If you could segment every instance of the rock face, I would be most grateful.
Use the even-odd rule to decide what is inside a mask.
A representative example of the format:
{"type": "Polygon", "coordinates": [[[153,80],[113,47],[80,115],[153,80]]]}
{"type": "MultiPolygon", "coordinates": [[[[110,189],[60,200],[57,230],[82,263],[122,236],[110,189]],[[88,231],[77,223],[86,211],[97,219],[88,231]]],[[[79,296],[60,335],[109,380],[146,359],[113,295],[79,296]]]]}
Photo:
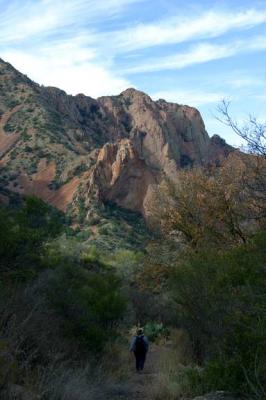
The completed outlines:
{"type": "MultiPolygon", "coordinates": [[[[152,168],[149,168],[143,159],[139,155],[132,142],[128,139],[123,139],[116,143],[108,143],[100,150],[96,164],[93,168],[92,173],[88,182],[86,198],[89,200],[96,195],[99,200],[112,202],[122,207],[138,212],[145,213],[144,202],[150,187],[158,181],[158,173],[155,173],[152,168]]],[[[87,202],[87,207],[89,206],[89,202],[87,202]]]]}
{"type": "Polygon", "coordinates": [[[84,95],[70,96],[58,89],[41,87],[17,71],[10,65],[0,59],[0,198],[7,199],[11,192],[24,193],[33,193],[65,211],[69,204],[82,201],[89,212],[92,200],[100,202],[112,202],[122,207],[145,214],[145,206],[152,186],[157,184],[164,177],[175,179],[178,169],[218,163],[233,150],[218,135],[210,139],[199,112],[194,108],[167,102],[163,100],[154,101],[146,94],[132,88],[126,90],[117,96],[105,96],[96,100],[84,95]],[[40,168],[43,164],[46,169],[43,173],[40,168]]]}
{"type": "MultiPolygon", "coordinates": [[[[126,136],[130,139],[138,153],[139,157],[145,161],[148,167],[162,170],[169,175],[175,173],[176,169],[182,167],[190,165],[200,165],[207,154],[208,145],[210,140],[199,112],[195,109],[187,106],[182,106],[160,100],[155,102],[147,95],[134,89],[128,89],[116,97],[103,97],[98,100],[106,110],[121,124],[125,126],[127,132],[126,136]]],[[[122,135],[118,135],[115,139],[117,140],[122,135]]]]}
{"type": "Polygon", "coordinates": [[[94,192],[103,201],[108,200],[128,209],[146,214],[146,207],[152,186],[158,184],[163,177],[175,178],[179,169],[213,163],[224,158],[232,149],[222,141],[210,139],[207,133],[202,119],[199,113],[195,108],[169,103],[163,100],[155,102],[146,94],[134,89],[128,89],[118,96],[110,97],[103,97],[98,100],[106,113],[112,116],[116,129],[112,131],[111,143],[107,143],[100,151],[87,187],[87,196],[89,200],[94,192]]]}

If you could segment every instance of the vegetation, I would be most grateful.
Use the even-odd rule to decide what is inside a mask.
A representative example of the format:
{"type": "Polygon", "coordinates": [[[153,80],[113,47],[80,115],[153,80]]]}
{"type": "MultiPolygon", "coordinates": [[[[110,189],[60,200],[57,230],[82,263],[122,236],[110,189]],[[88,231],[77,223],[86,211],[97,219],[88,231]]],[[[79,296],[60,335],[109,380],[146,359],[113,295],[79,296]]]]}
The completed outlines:
{"type": "Polygon", "coordinates": [[[200,169],[195,169],[180,172],[178,185],[168,181],[162,183],[160,188],[154,192],[154,202],[150,209],[153,225],[159,225],[164,235],[173,235],[176,231],[179,235],[179,239],[184,239],[191,247],[211,246],[215,247],[235,245],[246,242],[251,234],[265,224],[265,181],[266,163],[264,159],[247,159],[240,154],[232,154],[221,168],[211,172],[200,169]]]}
{"type": "MultiPolygon", "coordinates": [[[[136,324],[143,325],[150,339],[164,350],[157,365],[162,369],[159,380],[149,395],[153,400],[186,398],[217,390],[248,394],[253,399],[263,400],[266,388],[264,360],[266,356],[265,279],[266,246],[265,215],[263,196],[264,160],[246,159],[239,155],[232,157],[217,171],[189,170],[180,173],[178,187],[169,181],[160,186],[150,210],[152,223],[150,229],[160,226],[160,236],[149,234],[140,217],[108,203],[96,223],[98,233],[74,232],[67,224],[67,219],[42,201],[30,196],[14,208],[0,208],[1,236],[0,268],[1,272],[0,321],[0,391],[6,397],[15,383],[44,398],[61,399],[76,392],[74,399],[82,400],[88,391],[98,393],[103,378],[119,386],[129,375],[125,338],[121,338],[118,331],[127,332],[136,324]],[[173,332],[183,332],[178,341],[173,338],[173,332]],[[73,382],[60,390],[61,382],[73,382]],[[170,351],[163,347],[167,342],[171,343],[170,351]],[[134,233],[131,237],[126,231],[134,233]]],[[[105,385],[105,391],[112,390],[105,385]]]]}
{"type": "MultiPolygon", "coordinates": [[[[195,396],[218,390],[247,395],[253,399],[264,399],[266,394],[265,368],[266,346],[265,282],[266,244],[265,219],[265,141],[263,128],[254,122],[256,129],[245,128],[242,132],[237,126],[239,136],[247,140],[249,148],[255,155],[232,154],[216,171],[196,169],[180,172],[178,185],[171,182],[164,182],[155,194],[150,210],[152,225],[161,226],[162,241],[166,237],[176,244],[176,258],[169,252],[170,268],[167,278],[168,296],[168,306],[172,311],[170,315],[170,325],[183,328],[188,335],[191,352],[184,362],[184,367],[168,372],[161,383],[160,390],[164,398],[172,399],[195,396]]],[[[228,123],[233,124],[226,107],[224,113],[228,123]]]]}
{"type": "MultiPolygon", "coordinates": [[[[117,337],[117,325],[126,310],[126,301],[121,291],[121,284],[112,267],[105,264],[94,255],[87,252],[67,253],[55,238],[61,236],[64,230],[64,217],[36,198],[29,198],[17,209],[0,208],[1,232],[1,248],[0,341],[0,385],[1,395],[7,398],[13,384],[21,384],[37,394],[41,389],[43,379],[51,380],[51,376],[47,377],[47,370],[52,369],[55,374],[68,374],[66,368],[83,368],[85,364],[91,363],[100,358],[109,342],[117,337]]],[[[41,398],[53,398],[51,393],[41,398]]]]}
{"type": "Polygon", "coordinates": [[[198,371],[198,378],[201,394],[215,390],[227,390],[233,392],[249,393],[255,398],[263,398],[265,394],[266,383],[265,379],[266,373],[264,360],[266,356],[266,318],[265,311],[266,297],[265,292],[266,272],[265,268],[266,256],[266,232],[261,232],[252,239],[249,244],[229,250],[220,252],[203,250],[192,255],[175,270],[172,280],[173,299],[177,325],[185,328],[190,337],[195,361],[203,368],[194,371],[198,371]]]}

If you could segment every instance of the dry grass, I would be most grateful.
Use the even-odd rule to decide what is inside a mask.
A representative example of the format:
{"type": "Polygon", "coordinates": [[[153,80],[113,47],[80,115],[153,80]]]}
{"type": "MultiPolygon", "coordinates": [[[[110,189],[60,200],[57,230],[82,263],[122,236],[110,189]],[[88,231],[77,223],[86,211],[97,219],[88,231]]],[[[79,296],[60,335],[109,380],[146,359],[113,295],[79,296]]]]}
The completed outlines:
{"type": "Polygon", "coordinates": [[[104,392],[100,381],[93,379],[90,365],[86,368],[78,369],[74,369],[63,367],[54,370],[52,369],[43,371],[39,387],[39,398],[43,400],[49,399],[50,400],[104,400],[104,392]]]}
{"type": "Polygon", "coordinates": [[[111,377],[114,381],[119,382],[123,382],[128,380],[132,371],[132,356],[128,350],[128,341],[120,339],[113,343],[110,343],[106,349],[106,353],[103,358],[101,364],[103,373],[111,377]]]}
{"type": "Polygon", "coordinates": [[[188,341],[183,331],[179,330],[172,330],[168,344],[157,351],[157,367],[158,371],[156,374],[156,378],[153,383],[148,389],[147,398],[151,400],[176,400],[180,398],[180,390],[179,373],[184,363],[188,362],[189,358],[189,350],[188,341]]]}

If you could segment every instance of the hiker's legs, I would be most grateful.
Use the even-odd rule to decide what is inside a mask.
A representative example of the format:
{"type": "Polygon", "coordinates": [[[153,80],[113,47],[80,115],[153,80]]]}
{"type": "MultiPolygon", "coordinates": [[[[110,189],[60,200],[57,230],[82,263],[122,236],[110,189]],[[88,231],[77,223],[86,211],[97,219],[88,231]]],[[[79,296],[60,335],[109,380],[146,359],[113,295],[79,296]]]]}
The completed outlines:
{"type": "Polygon", "coordinates": [[[143,370],[146,358],[146,353],[142,354],[134,353],[135,354],[136,362],[136,370],[138,371],[143,370]]]}
{"type": "Polygon", "coordinates": [[[140,370],[143,370],[146,358],[146,353],[144,354],[142,354],[140,360],[139,364],[140,368],[140,370]]]}
{"type": "Polygon", "coordinates": [[[140,360],[140,355],[135,353],[133,354],[135,354],[136,364],[136,369],[138,372],[141,368],[140,362],[141,358],[140,360]]]}

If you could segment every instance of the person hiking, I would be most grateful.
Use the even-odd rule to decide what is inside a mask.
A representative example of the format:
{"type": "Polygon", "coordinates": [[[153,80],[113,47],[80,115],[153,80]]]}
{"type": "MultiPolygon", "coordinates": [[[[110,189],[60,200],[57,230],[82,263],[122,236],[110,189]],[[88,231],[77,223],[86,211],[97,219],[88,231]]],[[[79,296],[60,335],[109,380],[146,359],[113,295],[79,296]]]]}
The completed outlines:
{"type": "Polygon", "coordinates": [[[132,338],[129,351],[134,353],[136,361],[136,370],[139,372],[143,370],[146,358],[147,353],[149,348],[149,343],[148,339],[145,335],[144,337],[144,332],[142,328],[138,328],[135,336],[132,338]]]}

